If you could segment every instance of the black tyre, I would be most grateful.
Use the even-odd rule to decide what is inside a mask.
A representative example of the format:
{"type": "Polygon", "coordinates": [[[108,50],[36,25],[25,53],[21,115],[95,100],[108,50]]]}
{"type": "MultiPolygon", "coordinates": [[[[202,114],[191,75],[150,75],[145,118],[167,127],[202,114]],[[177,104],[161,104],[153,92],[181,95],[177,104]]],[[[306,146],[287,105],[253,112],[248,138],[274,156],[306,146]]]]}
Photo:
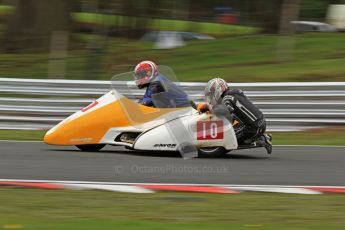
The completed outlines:
{"type": "Polygon", "coordinates": [[[88,152],[96,152],[102,149],[105,145],[106,144],[87,144],[85,145],[76,145],[76,147],[83,151],[88,152]]]}
{"type": "Polygon", "coordinates": [[[201,158],[215,158],[220,157],[224,155],[228,152],[225,148],[221,147],[210,147],[208,148],[199,148],[198,151],[198,156],[201,158]]]}

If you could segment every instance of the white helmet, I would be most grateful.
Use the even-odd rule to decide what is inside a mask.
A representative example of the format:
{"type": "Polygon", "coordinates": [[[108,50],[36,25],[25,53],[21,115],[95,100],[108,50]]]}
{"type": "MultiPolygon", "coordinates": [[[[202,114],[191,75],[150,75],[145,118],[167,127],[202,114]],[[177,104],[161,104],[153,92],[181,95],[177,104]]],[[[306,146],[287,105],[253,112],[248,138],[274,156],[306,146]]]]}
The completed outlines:
{"type": "Polygon", "coordinates": [[[154,62],[150,61],[141,61],[135,68],[134,73],[135,81],[138,87],[141,88],[143,87],[151,81],[155,77],[159,74],[157,65],[154,62]]]}
{"type": "Polygon", "coordinates": [[[226,81],[224,79],[220,78],[214,78],[209,81],[208,82],[205,88],[205,95],[207,102],[213,105],[217,104],[223,93],[229,88],[226,81]]]}

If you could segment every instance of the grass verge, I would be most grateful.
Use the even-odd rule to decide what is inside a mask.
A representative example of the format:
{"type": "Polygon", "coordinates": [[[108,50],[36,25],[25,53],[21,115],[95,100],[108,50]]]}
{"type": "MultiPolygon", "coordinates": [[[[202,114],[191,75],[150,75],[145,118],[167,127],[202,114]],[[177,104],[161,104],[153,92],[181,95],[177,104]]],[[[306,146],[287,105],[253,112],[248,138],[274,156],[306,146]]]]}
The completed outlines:
{"type": "Polygon", "coordinates": [[[281,132],[273,133],[273,144],[278,145],[326,145],[345,146],[345,128],[340,127],[338,128],[328,128],[316,129],[308,131],[296,132],[281,132]]]}
{"type": "MultiPolygon", "coordinates": [[[[309,131],[299,132],[277,132],[273,133],[273,144],[276,145],[332,145],[341,146],[345,145],[345,132],[344,128],[332,128],[330,129],[317,129],[309,131]]],[[[39,141],[43,140],[44,135],[46,131],[16,130],[0,130],[0,140],[11,140],[34,141],[39,141]]]]}
{"type": "MultiPolygon", "coordinates": [[[[152,49],[154,44],[116,38],[108,38],[102,50],[94,50],[86,48],[88,42],[97,40],[93,35],[88,36],[73,34],[80,42],[80,48],[69,50],[66,60],[66,68],[65,79],[95,79],[109,80],[113,75],[133,70],[136,63],[147,59],[155,61],[160,64],[171,66],[174,70],[179,81],[199,81],[206,82],[211,78],[217,76],[225,78],[228,82],[276,82],[299,81],[345,81],[345,51],[344,34],[340,33],[300,34],[294,38],[295,45],[289,61],[279,61],[277,51],[281,40],[279,36],[262,35],[243,37],[234,37],[203,41],[188,41],[186,46],[177,49],[165,50],[152,49]]],[[[50,59],[48,54],[0,54],[0,71],[4,77],[47,78],[50,59]]]]}
{"type": "Polygon", "coordinates": [[[9,140],[28,141],[42,141],[45,133],[46,133],[46,131],[38,130],[0,130],[0,140],[9,140]]]}
{"type": "Polygon", "coordinates": [[[112,229],[116,228],[121,229],[343,229],[345,222],[343,216],[345,212],[345,197],[341,195],[302,195],[258,193],[250,193],[230,195],[221,195],[189,193],[188,194],[174,193],[139,194],[130,194],[95,191],[53,191],[25,189],[0,189],[1,194],[0,199],[0,228],[8,229],[16,227],[26,229],[112,229]]]}

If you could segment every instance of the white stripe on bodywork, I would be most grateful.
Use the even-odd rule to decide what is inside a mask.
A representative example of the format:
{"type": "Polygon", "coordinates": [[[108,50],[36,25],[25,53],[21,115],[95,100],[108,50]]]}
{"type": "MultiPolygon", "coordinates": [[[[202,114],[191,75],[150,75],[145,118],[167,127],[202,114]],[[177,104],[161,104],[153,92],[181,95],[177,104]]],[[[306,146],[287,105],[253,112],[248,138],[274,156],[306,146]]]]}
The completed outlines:
{"type": "Polygon", "coordinates": [[[236,101],[236,105],[241,111],[247,115],[247,117],[248,117],[253,121],[255,121],[257,119],[254,115],[254,114],[249,111],[245,106],[238,101],[236,101]]]}

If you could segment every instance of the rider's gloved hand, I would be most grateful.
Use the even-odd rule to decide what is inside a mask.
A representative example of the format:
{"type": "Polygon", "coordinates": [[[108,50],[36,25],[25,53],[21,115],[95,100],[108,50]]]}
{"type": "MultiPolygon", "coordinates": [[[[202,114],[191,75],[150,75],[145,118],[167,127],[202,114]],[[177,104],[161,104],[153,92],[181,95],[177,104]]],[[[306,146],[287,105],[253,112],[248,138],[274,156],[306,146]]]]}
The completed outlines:
{"type": "Polygon", "coordinates": [[[197,109],[199,113],[204,113],[208,111],[209,111],[209,106],[205,103],[200,103],[197,105],[197,109]]]}

